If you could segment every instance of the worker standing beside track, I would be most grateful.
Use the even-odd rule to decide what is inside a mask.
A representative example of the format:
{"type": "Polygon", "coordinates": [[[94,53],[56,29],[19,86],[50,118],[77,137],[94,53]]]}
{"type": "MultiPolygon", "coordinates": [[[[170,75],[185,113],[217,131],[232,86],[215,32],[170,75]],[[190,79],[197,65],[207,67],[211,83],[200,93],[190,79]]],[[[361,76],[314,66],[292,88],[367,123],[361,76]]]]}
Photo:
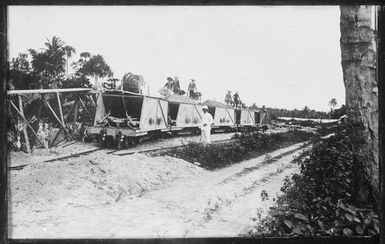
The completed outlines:
{"type": "Polygon", "coordinates": [[[210,144],[211,142],[210,134],[211,132],[211,126],[213,123],[213,119],[212,115],[208,112],[208,107],[206,106],[205,105],[202,109],[204,113],[202,117],[201,135],[201,139],[202,143],[205,143],[210,144]]]}

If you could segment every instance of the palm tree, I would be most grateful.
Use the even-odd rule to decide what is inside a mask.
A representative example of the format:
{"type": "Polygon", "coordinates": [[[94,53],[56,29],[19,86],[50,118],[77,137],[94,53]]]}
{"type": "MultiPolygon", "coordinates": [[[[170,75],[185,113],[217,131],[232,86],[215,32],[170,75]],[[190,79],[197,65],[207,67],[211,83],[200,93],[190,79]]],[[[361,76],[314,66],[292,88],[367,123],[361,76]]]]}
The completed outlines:
{"type": "Polygon", "coordinates": [[[79,62],[75,63],[75,66],[77,66],[77,71],[76,73],[80,76],[85,76],[83,77],[91,76],[94,80],[94,82],[97,87],[101,87],[101,82],[99,82],[100,77],[101,78],[108,77],[112,77],[113,73],[110,67],[105,61],[102,55],[93,55],[91,58],[89,53],[85,52],[80,54],[81,58],[79,62]]]}
{"type": "MultiPolygon", "coordinates": [[[[376,54],[376,35],[373,27],[374,19],[373,10],[379,7],[368,5],[341,5],[340,25],[341,35],[340,42],[342,62],[343,78],[346,94],[346,102],[348,119],[350,124],[354,126],[354,130],[351,131],[351,136],[353,148],[354,181],[355,185],[354,193],[352,197],[360,202],[365,203],[372,197],[379,204],[380,195],[379,186],[379,166],[378,152],[379,150],[378,137],[378,94],[374,90],[377,86],[378,82],[376,77],[376,73],[378,54],[376,54]]],[[[379,22],[378,27],[382,29],[383,23],[379,22]]],[[[383,9],[378,13],[384,13],[383,9]]]]}
{"type": "Polygon", "coordinates": [[[130,72],[129,72],[125,74],[122,79],[121,89],[127,91],[129,91],[137,93],[141,93],[143,92],[142,90],[143,88],[146,84],[142,76],[133,74],[130,72]]]}
{"type": "Polygon", "coordinates": [[[47,39],[45,43],[45,47],[42,51],[38,51],[31,49],[29,51],[32,57],[32,66],[34,71],[38,73],[42,76],[50,80],[57,78],[61,73],[65,72],[66,59],[65,58],[66,55],[71,55],[74,51],[73,47],[65,46],[65,42],[55,36],[51,40],[47,39]],[[70,51],[69,54],[66,50],[70,51]]]}
{"type": "Polygon", "coordinates": [[[76,51],[73,47],[69,46],[64,46],[63,48],[66,54],[66,74],[68,75],[68,60],[71,56],[72,58],[72,54],[76,52],[76,51]]]}
{"type": "Polygon", "coordinates": [[[80,55],[82,61],[86,62],[90,59],[91,55],[89,52],[82,52],[80,55]]]}
{"type": "Polygon", "coordinates": [[[337,100],[336,98],[332,98],[328,103],[328,105],[329,105],[331,109],[329,115],[329,119],[331,119],[331,114],[333,110],[337,104],[337,100]]]}

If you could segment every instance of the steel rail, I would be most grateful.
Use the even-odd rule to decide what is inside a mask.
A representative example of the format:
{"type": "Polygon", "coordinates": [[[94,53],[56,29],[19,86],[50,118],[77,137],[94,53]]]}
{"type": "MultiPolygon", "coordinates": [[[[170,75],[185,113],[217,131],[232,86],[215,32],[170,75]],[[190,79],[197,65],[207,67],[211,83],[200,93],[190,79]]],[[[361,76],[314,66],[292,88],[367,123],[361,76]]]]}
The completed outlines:
{"type": "MultiPolygon", "coordinates": [[[[140,150],[132,151],[124,153],[118,154],[114,154],[114,152],[110,152],[107,154],[111,154],[116,156],[120,156],[131,155],[137,153],[145,153],[158,151],[167,150],[171,149],[178,148],[186,147],[188,145],[186,144],[182,145],[174,146],[167,147],[157,148],[140,150]]],[[[240,140],[234,139],[226,139],[222,140],[212,141],[212,144],[220,143],[225,142],[232,142],[230,141],[236,142],[240,140]]]]}

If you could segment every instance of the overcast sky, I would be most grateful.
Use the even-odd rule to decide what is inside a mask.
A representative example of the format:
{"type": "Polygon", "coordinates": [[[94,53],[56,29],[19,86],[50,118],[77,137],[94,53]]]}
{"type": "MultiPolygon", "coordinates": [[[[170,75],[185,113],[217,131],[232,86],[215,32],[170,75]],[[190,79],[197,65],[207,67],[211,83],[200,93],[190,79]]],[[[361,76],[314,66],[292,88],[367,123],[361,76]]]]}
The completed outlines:
{"type": "Polygon", "coordinates": [[[115,77],[121,79],[126,71],[142,75],[149,86],[151,95],[159,96],[158,89],[165,84],[167,76],[180,76],[181,88],[186,90],[190,78],[196,78],[198,90],[203,93],[203,100],[212,99],[222,102],[227,90],[238,91],[242,100],[248,105],[255,103],[260,106],[294,109],[301,109],[305,106],[319,110],[329,110],[328,101],[336,97],[339,107],[345,100],[341,63],[339,19],[339,6],[305,7],[292,6],[278,7],[246,6],[182,6],[178,7],[160,6],[90,6],[64,7],[14,6],[9,8],[9,53],[10,59],[21,52],[26,53],[29,48],[38,49],[44,47],[44,42],[56,35],[78,51],[71,61],[77,61],[81,52],[89,52],[93,55],[101,54],[112,69],[115,77]]]}

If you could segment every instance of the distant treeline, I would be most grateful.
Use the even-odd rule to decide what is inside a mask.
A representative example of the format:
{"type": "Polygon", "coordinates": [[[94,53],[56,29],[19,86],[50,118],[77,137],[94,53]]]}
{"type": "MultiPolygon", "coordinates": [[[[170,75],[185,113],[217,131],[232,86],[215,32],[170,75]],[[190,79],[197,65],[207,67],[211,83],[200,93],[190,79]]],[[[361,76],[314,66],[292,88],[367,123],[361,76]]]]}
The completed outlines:
{"type": "Polygon", "coordinates": [[[330,114],[330,119],[337,119],[343,115],[346,114],[346,109],[345,105],[343,105],[339,108],[335,109],[330,112],[317,111],[313,109],[311,109],[306,106],[302,109],[301,110],[297,109],[292,110],[279,108],[261,107],[259,107],[254,104],[249,108],[258,109],[265,109],[270,112],[270,115],[272,119],[276,119],[278,117],[287,117],[302,118],[317,119],[321,118],[324,119],[328,119],[330,114]]]}

